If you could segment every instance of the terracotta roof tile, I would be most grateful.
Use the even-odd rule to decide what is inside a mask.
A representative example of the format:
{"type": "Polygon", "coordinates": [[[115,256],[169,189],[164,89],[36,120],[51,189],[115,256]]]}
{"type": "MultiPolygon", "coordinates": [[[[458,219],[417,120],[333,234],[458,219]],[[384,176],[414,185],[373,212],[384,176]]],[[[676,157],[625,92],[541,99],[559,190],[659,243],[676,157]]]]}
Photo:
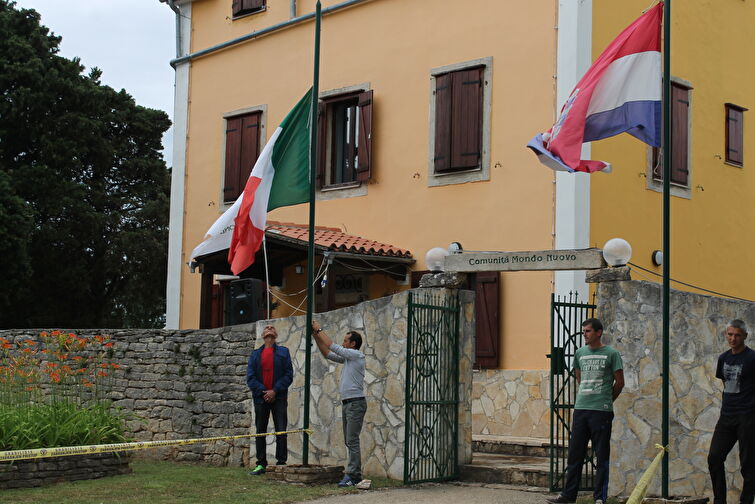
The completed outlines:
{"type": "MultiPolygon", "coordinates": [[[[391,245],[344,233],[339,228],[320,226],[315,226],[315,242],[316,246],[335,251],[375,256],[382,256],[406,258],[412,258],[411,251],[391,245]]],[[[306,242],[308,241],[308,226],[299,224],[268,221],[266,232],[275,235],[306,242]]]]}

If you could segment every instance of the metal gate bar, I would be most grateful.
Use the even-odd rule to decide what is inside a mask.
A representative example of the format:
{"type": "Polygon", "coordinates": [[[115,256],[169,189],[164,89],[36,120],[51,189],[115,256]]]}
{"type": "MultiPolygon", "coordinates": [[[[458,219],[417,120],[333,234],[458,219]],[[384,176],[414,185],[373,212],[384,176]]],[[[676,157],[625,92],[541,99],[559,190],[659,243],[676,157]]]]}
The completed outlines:
{"type": "Polygon", "coordinates": [[[427,291],[423,292],[409,292],[406,376],[404,468],[404,482],[408,484],[453,479],[458,477],[458,386],[459,382],[458,355],[459,302],[457,294],[440,294],[427,291]]]}
{"type": "MultiPolygon", "coordinates": [[[[576,351],[583,343],[581,323],[585,320],[594,316],[596,304],[580,303],[576,292],[562,297],[551,296],[551,352],[548,356],[551,360],[550,381],[551,412],[550,447],[550,468],[549,487],[552,492],[563,490],[565,481],[569,436],[570,438],[572,417],[577,388],[576,378],[573,366],[573,361],[576,351]]],[[[590,448],[583,469],[579,490],[593,490],[596,465],[590,448]]]]}

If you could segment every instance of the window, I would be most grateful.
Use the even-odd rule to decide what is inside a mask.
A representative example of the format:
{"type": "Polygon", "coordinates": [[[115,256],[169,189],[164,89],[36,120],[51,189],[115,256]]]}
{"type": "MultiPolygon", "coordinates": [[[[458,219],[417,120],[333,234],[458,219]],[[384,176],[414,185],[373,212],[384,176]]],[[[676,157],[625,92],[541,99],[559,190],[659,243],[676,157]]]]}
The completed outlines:
{"type": "Polygon", "coordinates": [[[428,185],[433,186],[473,181],[489,180],[490,108],[490,83],[492,72],[492,58],[481,59],[434,69],[432,72],[430,106],[430,145],[428,175],[428,185]]]}
{"type": "MultiPolygon", "coordinates": [[[[672,163],[670,177],[672,188],[672,194],[685,197],[690,197],[690,162],[689,158],[690,146],[689,136],[690,126],[690,94],[691,88],[688,84],[677,82],[671,82],[671,135],[672,163]]],[[[650,164],[648,180],[648,188],[658,191],[662,191],[663,173],[663,156],[662,149],[652,148],[650,152],[650,164]]]]}
{"type": "Polygon", "coordinates": [[[726,117],[726,162],[738,166],[743,166],[743,112],[748,109],[729,103],[725,103],[726,117]]]}
{"type": "Polygon", "coordinates": [[[462,170],[479,169],[481,161],[482,102],[482,66],[434,76],[436,80],[435,99],[436,104],[435,129],[435,148],[434,165],[436,173],[450,172],[462,170]]]}
{"type": "Polygon", "coordinates": [[[266,0],[232,0],[232,14],[234,18],[265,10],[266,4],[266,0]]]}
{"type": "Polygon", "coordinates": [[[225,170],[224,175],[223,198],[225,202],[234,202],[242,192],[260,152],[260,138],[262,111],[253,112],[226,118],[225,149],[225,170]]]}
{"type": "Polygon", "coordinates": [[[335,188],[352,187],[369,180],[371,173],[372,155],[371,146],[372,108],[373,91],[369,90],[337,95],[324,98],[320,103],[319,120],[319,152],[317,182],[317,188],[335,188]]]}

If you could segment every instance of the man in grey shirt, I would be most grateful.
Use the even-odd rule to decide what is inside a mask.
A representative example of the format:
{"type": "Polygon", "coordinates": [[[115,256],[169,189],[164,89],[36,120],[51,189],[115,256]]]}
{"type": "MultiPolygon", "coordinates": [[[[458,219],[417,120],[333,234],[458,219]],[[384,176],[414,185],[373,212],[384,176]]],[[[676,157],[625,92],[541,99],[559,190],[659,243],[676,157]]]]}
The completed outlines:
{"type": "Polygon", "coordinates": [[[346,333],[342,345],[335,344],[323,331],[318,322],[312,321],[313,335],[320,351],[325,358],[331,361],[342,364],[339,389],[342,401],[342,417],[344,438],[349,458],[344,477],[338,484],[339,488],[354,486],[362,480],[360,444],[359,438],[367,406],[364,394],[365,354],[359,351],[362,344],[362,336],[354,330],[346,333]]]}

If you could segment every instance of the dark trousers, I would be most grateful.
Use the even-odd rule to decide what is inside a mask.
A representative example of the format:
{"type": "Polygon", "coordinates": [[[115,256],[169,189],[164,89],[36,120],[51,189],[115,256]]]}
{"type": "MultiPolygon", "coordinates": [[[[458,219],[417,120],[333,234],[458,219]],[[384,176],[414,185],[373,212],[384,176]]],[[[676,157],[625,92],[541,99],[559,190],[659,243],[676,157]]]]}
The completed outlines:
{"type": "Polygon", "coordinates": [[[610,446],[613,412],[592,410],[582,410],[576,409],[573,414],[572,427],[568,450],[566,481],[562,495],[570,501],[575,501],[577,496],[581,479],[583,465],[587,453],[588,441],[591,441],[593,452],[596,456],[597,468],[595,478],[594,500],[607,501],[609,474],[610,446]]]}
{"type": "MultiPolygon", "coordinates": [[[[258,434],[268,432],[268,426],[271,412],[276,433],[287,429],[287,398],[277,398],[271,403],[254,404],[256,431],[258,434]]],[[[276,457],[278,465],[285,464],[287,460],[287,437],[285,434],[276,436],[276,457]]],[[[266,436],[255,437],[256,441],[256,449],[257,465],[267,466],[266,445],[266,436]]]]}
{"type": "Polygon", "coordinates": [[[721,415],[715,427],[708,456],[708,463],[714,495],[714,504],[726,504],[727,489],[724,464],[727,456],[732,449],[735,443],[739,442],[740,468],[743,479],[743,485],[739,502],[743,504],[753,504],[753,498],[755,494],[755,432],[752,431],[755,427],[755,411],[747,414],[735,415],[721,415]]]}

